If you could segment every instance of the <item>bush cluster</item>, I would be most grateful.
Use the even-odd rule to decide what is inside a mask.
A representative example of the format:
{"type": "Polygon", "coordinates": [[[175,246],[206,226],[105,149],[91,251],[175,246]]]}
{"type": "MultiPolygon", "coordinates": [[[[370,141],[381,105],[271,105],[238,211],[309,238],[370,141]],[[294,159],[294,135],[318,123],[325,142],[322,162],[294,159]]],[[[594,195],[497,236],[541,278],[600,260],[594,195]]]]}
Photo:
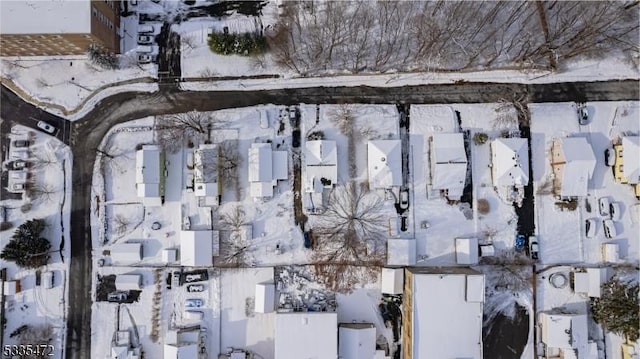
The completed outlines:
{"type": "Polygon", "coordinates": [[[94,44],[90,44],[87,49],[87,53],[91,61],[95,64],[105,69],[118,69],[119,65],[119,61],[116,55],[105,50],[94,44]]]}
{"type": "Polygon", "coordinates": [[[267,45],[265,37],[261,35],[253,33],[233,34],[226,32],[214,32],[210,34],[209,33],[208,44],[212,52],[224,55],[235,55],[249,56],[259,54],[265,52],[267,45]]]}

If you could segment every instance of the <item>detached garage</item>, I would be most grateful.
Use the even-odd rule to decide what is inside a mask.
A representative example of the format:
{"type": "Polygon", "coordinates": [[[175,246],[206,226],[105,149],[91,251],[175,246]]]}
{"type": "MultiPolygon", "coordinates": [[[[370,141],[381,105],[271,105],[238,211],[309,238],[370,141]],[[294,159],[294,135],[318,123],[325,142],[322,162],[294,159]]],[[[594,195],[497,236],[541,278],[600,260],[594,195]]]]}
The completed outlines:
{"type": "Polygon", "coordinates": [[[121,275],[116,276],[115,284],[116,290],[120,290],[124,291],[131,290],[140,290],[142,281],[141,275],[137,274],[125,274],[121,275]]]}

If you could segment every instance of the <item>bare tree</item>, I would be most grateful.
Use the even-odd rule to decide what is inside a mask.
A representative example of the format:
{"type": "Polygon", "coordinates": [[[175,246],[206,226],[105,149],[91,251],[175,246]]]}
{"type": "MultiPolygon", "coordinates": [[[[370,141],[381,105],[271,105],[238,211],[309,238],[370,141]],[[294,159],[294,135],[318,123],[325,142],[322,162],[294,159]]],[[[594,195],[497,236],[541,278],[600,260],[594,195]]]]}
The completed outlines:
{"type": "Polygon", "coordinates": [[[52,185],[48,183],[34,183],[28,185],[26,191],[29,198],[34,202],[52,202],[55,196],[60,190],[52,185]]]}
{"type": "Polygon", "coordinates": [[[110,145],[99,148],[95,148],[95,150],[99,156],[97,157],[100,162],[100,169],[104,175],[107,169],[116,172],[122,172],[122,168],[119,161],[131,159],[126,155],[126,151],[120,149],[120,148],[110,145]]]}
{"type": "Polygon", "coordinates": [[[56,156],[52,151],[46,151],[38,150],[33,152],[33,156],[30,159],[30,168],[36,170],[47,168],[47,167],[59,164],[58,158],[56,156]]]}
{"type": "Polygon", "coordinates": [[[251,238],[247,238],[246,233],[242,230],[250,223],[247,219],[245,211],[241,205],[233,205],[219,210],[220,217],[218,222],[222,230],[220,233],[220,256],[221,262],[228,266],[239,267],[253,266],[255,262],[253,255],[254,246],[251,242],[251,238]]]}
{"type": "Polygon", "coordinates": [[[119,236],[123,236],[127,231],[129,227],[132,222],[131,219],[121,214],[119,214],[115,216],[114,221],[115,225],[114,228],[115,233],[119,236]]]}
{"type": "Polygon", "coordinates": [[[242,163],[242,158],[238,149],[238,143],[234,140],[226,140],[219,144],[219,152],[218,161],[219,177],[223,184],[237,184],[238,178],[238,169],[242,163]]]}
{"type": "MultiPolygon", "coordinates": [[[[383,264],[385,256],[385,217],[382,213],[383,200],[375,193],[366,191],[365,187],[350,181],[345,187],[336,187],[331,193],[326,210],[318,219],[313,228],[314,247],[313,258],[316,263],[335,265],[345,270],[350,268],[355,269],[359,266],[378,266],[383,264]]],[[[340,284],[335,275],[347,276],[348,274],[328,267],[320,273],[328,275],[321,279],[325,284],[334,285],[340,284]]]]}
{"type": "Polygon", "coordinates": [[[201,112],[193,111],[189,112],[164,116],[160,116],[157,121],[156,126],[159,142],[164,149],[170,152],[176,152],[187,142],[192,145],[197,145],[209,139],[210,131],[223,126],[224,122],[221,118],[201,112]]]}
{"type": "MultiPolygon", "coordinates": [[[[41,346],[50,344],[55,338],[55,332],[53,326],[49,324],[43,324],[41,325],[25,325],[19,328],[19,332],[17,335],[19,343],[23,345],[41,346]]],[[[21,358],[34,358],[38,359],[43,358],[48,358],[48,351],[44,350],[40,355],[35,354],[19,356],[21,358]]]]}

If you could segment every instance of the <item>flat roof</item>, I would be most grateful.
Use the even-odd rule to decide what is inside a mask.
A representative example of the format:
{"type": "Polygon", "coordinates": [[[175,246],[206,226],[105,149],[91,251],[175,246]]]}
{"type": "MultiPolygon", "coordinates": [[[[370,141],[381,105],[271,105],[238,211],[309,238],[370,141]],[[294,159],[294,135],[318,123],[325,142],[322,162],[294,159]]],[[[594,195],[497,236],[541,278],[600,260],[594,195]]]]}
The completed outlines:
{"type": "Polygon", "coordinates": [[[142,243],[120,243],[113,245],[110,249],[110,255],[113,262],[138,262],[142,260],[142,243]]]}
{"type": "Polygon", "coordinates": [[[412,340],[413,344],[413,358],[417,359],[436,358],[465,358],[482,359],[482,337],[483,303],[477,300],[484,296],[484,288],[480,288],[480,282],[484,283],[482,274],[467,268],[458,270],[443,270],[433,269],[433,274],[428,271],[410,270],[413,274],[412,340]]]}
{"type": "Polygon", "coordinates": [[[0,34],[86,34],[91,32],[91,7],[89,1],[66,0],[43,0],[31,1],[22,0],[18,1],[0,1],[0,34]]]}
{"type": "Polygon", "coordinates": [[[415,239],[389,239],[387,242],[387,265],[394,266],[403,266],[412,265],[416,263],[416,243],[415,239]]]}
{"type": "Polygon", "coordinates": [[[337,313],[333,312],[293,312],[289,313],[277,313],[275,323],[275,358],[282,359],[336,359],[338,356],[338,332],[337,313]]]}
{"type": "Polygon", "coordinates": [[[376,347],[376,330],[374,326],[370,325],[366,327],[350,327],[347,325],[341,325],[339,328],[339,357],[347,359],[371,359],[375,357],[376,347]]]}

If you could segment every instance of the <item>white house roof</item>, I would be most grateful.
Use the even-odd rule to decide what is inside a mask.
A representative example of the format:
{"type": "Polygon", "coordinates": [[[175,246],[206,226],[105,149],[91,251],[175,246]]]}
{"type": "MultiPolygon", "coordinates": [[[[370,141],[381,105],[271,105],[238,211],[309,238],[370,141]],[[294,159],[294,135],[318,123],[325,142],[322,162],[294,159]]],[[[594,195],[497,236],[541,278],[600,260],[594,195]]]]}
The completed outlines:
{"type": "Polygon", "coordinates": [[[448,189],[448,196],[454,198],[461,198],[465,184],[467,169],[467,161],[464,143],[464,139],[462,133],[442,133],[433,135],[432,146],[432,188],[441,190],[448,189]]]}
{"type": "Polygon", "coordinates": [[[164,344],[164,359],[192,359],[198,357],[198,346],[193,343],[186,344],[164,344]]]}
{"type": "Polygon", "coordinates": [[[373,325],[359,324],[344,324],[346,325],[341,324],[339,328],[339,358],[348,359],[373,359],[376,354],[376,329],[373,325]]]}
{"type": "Polygon", "coordinates": [[[127,359],[128,357],[128,346],[113,346],[112,348],[111,346],[111,351],[110,358],[113,359],[127,359]]]}
{"type": "Polygon", "coordinates": [[[333,312],[291,312],[289,313],[277,313],[275,316],[275,353],[274,357],[280,359],[336,359],[338,350],[338,332],[337,313],[333,312]]]}
{"type": "Polygon", "coordinates": [[[141,284],[141,276],[138,274],[122,274],[116,276],[115,283],[116,290],[140,290],[141,284]]]}
{"type": "Polygon", "coordinates": [[[211,266],[213,262],[212,262],[214,243],[214,236],[217,241],[218,235],[218,231],[204,230],[206,231],[180,231],[180,254],[181,264],[185,266],[211,266]]]}
{"type": "Polygon", "coordinates": [[[482,359],[482,332],[484,285],[484,275],[467,268],[461,268],[457,270],[438,269],[431,272],[423,272],[413,271],[412,331],[413,359],[444,358],[463,358],[482,359]],[[434,295],[434,293],[446,293],[446,295],[434,295]]]}
{"type": "Polygon", "coordinates": [[[315,141],[307,141],[305,145],[305,168],[304,179],[306,192],[322,192],[324,186],[321,181],[322,178],[331,181],[331,185],[337,183],[337,153],[335,141],[321,140],[315,141]]]}
{"type": "Polygon", "coordinates": [[[529,180],[529,167],[527,138],[498,138],[491,143],[492,157],[493,181],[495,186],[524,186],[528,184],[529,180]]]}
{"type": "Polygon", "coordinates": [[[477,238],[456,238],[455,241],[456,256],[456,260],[457,264],[468,265],[478,264],[478,242],[477,238]]]}
{"type": "Polygon", "coordinates": [[[544,312],[540,314],[542,325],[542,340],[548,347],[562,349],[577,349],[578,353],[578,358],[582,357],[580,353],[585,354],[587,348],[588,336],[587,318],[585,314],[569,314],[544,312]]]}
{"type": "Polygon", "coordinates": [[[250,193],[251,197],[272,197],[273,195],[273,184],[270,182],[254,182],[250,183],[250,193]]]}
{"type": "Polygon", "coordinates": [[[404,285],[404,268],[382,268],[381,279],[381,289],[382,293],[395,295],[403,293],[404,285]]]}
{"type": "Polygon", "coordinates": [[[269,313],[274,311],[275,307],[275,285],[272,283],[257,283],[255,290],[255,304],[254,311],[258,313],[269,313]]]}
{"type": "Polygon", "coordinates": [[[555,153],[553,161],[556,162],[562,160],[565,162],[563,166],[561,182],[560,195],[570,197],[587,195],[588,183],[594,172],[596,163],[596,159],[591,146],[584,137],[571,137],[561,139],[560,149],[562,153],[555,153]]]}
{"type": "Polygon", "coordinates": [[[602,252],[603,260],[604,262],[615,263],[619,261],[619,245],[616,243],[603,243],[602,246],[602,252]]]}
{"type": "Polygon", "coordinates": [[[370,186],[373,188],[387,188],[402,185],[401,140],[376,140],[368,142],[368,173],[370,186]]]}
{"type": "Polygon", "coordinates": [[[273,170],[272,168],[273,179],[278,180],[283,180],[288,179],[288,153],[285,151],[272,151],[272,158],[273,170]]]}
{"type": "Polygon", "coordinates": [[[271,144],[267,143],[253,143],[250,148],[248,158],[249,163],[248,172],[248,176],[250,182],[270,182],[273,180],[272,171],[272,155],[271,144]]]}
{"type": "Polygon", "coordinates": [[[163,262],[167,263],[171,263],[176,261],[177,257],[177,252],[175,248],[164,248],[162,252],[162,258],[163,262]]]}
{"type": "Polygon", "coordinates": [[[160,148],[155,145],[144,145],[141,150],[136,151],[136,183],[138,196],[143,198],[143,203],[148,206],[157,206],[161,205],[160,181],[161,177],[161,163],[160,148]]]}
{"type": "Polygon", "coordinates": [[[218,195],[218,183],[195,183],[194,186],[194,195],[198,197],[217,197],[218,195]]]}
{"type": "Polygon", "coordinates": [[[582,293],[586,294],[590,297],[594,297],[599,298],[601,295],[601,285],[611,278],[611,274],[608,267],[604,267],[600,268],[587,268],[585,272],[574,272],[574,291],[577,293],[582,293]]]}
{"type": "Polygon", "coordinates": [[[113,245],[110,249],[110,255],[113,262],[118,263],[133,263],[138,262],[142,260],[142,243],[121,243],[113,245]]]}
{"type": "Polygon", "coordinates": [[[217,168],[218,164],[218,148],[216,144],[201,144],[194,152],[194,182],[199,183],[207,184],[218,183],[217,173],[218,174],[217,168]]]}
{"type": "Polygon", "coordinates": [[[408,266],[416,264],[416,243],[415,239],[389,239],[387,242],[387,265],[392,266],[408,266]]]}
{"type": "Polygon", "coordinates": [[[623,174],[628,179],[628,183],[633,184],[640,183],[640,136],[623,136],[622,141],[623,155],[622,159],[623,163],[623,174]]]}
{"type": "Polygon", "coordinates": [[[5,34],[79,34],[90,33],[91,29],[91,10],[89,1],[65,0],[48,1],[38,0],[36,1],[0,1],[0,33],[5,34]]]}

